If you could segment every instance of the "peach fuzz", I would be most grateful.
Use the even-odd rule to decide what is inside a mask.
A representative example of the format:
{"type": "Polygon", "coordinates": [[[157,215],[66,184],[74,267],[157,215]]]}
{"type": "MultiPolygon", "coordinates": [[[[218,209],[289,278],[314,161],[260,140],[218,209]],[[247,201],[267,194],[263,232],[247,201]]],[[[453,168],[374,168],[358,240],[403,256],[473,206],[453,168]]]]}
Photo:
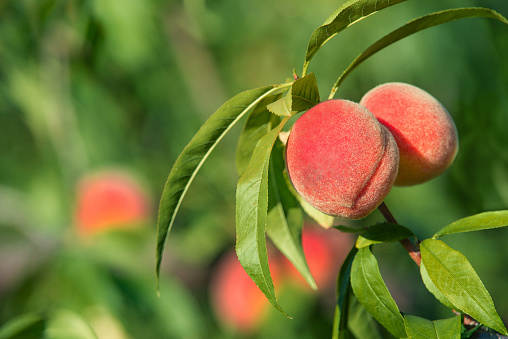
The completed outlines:
{"type": "Polygon", "coordinates": [[[387,83],[374,88],[364,95],[360,103],[375,115],[380,122],[392,133],[398,145],[400,155],[399,172],[394,185],[401,186],[408,186],[425,182],[436,177],[446,170],[454,160],[458,150],[458,134],[452,118],[445,108],[431,95],[418,87],[403,83],[387,83]]]}
{"type": "Polygon", "coordinates": [[[90,235],[113,228],[131,228],[136,227],[143,223],[148,221],[150,217],[150,200],[142,185],[131,175],[126,172],[118,170],[104,170],[82,176],[77,185],[76,193],[75,222],[79,233],[83,235],[90,235]]]}
{"type": "MultiPolygon", "coordinates": [[[[230,251],[223,255],[219,260],[216,267],[212,273],[210,284],[210,292],[211,304],[215,314],[219,321],[225,326],[242,333],[252,333],[260,326],[271,306],[267,298],[250,278],[241,265],[234,251],[230,251]]],[[[280,274],[279,262],[269,258],[270,268],[273,281],[276,288],[278,283],[280,274]]]]}
{"type": "Polygon", "coordinates": [[[322,212],[333,216],[350,219],[359,219],[368,215],[380,204],[390,191],[397,174],[399,154],[397,146],[394,138],[365,107],[347,100],[338,99],[320,102],[297,119],[290,133],[286,147],[286,162],[288,174],[295,189],[307,202],[322,212]]]}

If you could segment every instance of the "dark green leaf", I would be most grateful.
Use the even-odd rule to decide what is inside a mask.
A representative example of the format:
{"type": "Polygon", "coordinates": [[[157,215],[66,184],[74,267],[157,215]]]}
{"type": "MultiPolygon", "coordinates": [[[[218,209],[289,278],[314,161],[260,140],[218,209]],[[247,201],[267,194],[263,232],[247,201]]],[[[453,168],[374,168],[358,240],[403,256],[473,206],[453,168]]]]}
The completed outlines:
{"type": "Polygon", "coordinates": [[[275,141],[288,118],[285,118],[279,125],[263,137],[256,146],[248,166],[238,181],[236,197],[236,252],[241,263],[247,273],[274,306],[280,311],[285,314],[277,302],[268,264],[265,234],[265,225],[267,217],[268,201],[268,178],[270,154],[275,141]]]}
{"type": "Polygon", "coordinates": [[[384,282],[379,270],[378,264],[376,259],[368,247],[362,247],[358,252],[353,262],[351,273],[351,283],[354,293],[358,299],[374,318],[396,337],[401,338],[406,337],[404,325],[404,320],[397,306],[384,282]]]}
{"type": "Polygon", "coordinates": [[[319,103],[320,99],[316,78],[313,73],[307,75],[294,81],[291,88],[285,97],[267,106],[268,110],[277,115],[284,116],[291,116],[299,112],[307,110],[319,103]]]}
{"type": "Polygon", "coordinates": [[[385,222],[385,223],[378,224],[370,227],[357,238],[356,247],[359,248],[366,247],[376,243],[395,242],[407,238],[414,237],[413,232],[409,229],[401,225],[390,223],[385,222]]]}
{"type": "Polygon", "coordinates": [[[429,277],[436,287],[450,302],[454,307],[471,316],[478,321],[495,330],[506,335],[508,333],[495,308],[494,304],[490,295],[484,286],[481,280],[465,256],[461,253],[451,248],[441,241],[434,239],[427,239],[420,244],[422,262],[425,266],[429,277]]]}
{"type": "Polygon", "coordinates": [[[442,304],[451,309],[454,309],[454,307],[450,302],[445,296],[445,295],[440,292],[434,284],[428,275],[428,273],[424,263],[422,261],[420,264],[420,271],[422,279],[423,282],[426,287],[442,304]]]}
{"type": "Polygon", "coordinates": [[[409,315],[405,315],[404,318],[406,331],[409,339],[460,339],[462,327],[461,321],[461,317],[457,316],[453,318],[434,321],[429,320],[415,316],[409,315]]]}
{"type": "Polygon", "coordinates": [[[302,275],[313,289],[317,288],[314,280],[307,265],[302,245],[301,235],[303,226],[303,212],[299,203],[289,189],[284,176],[285,163],[283,157],[283,146],[280,141],[275,143],[272,151],[269,169],[269,203],[266,230],[268,235],[274,244],[286,257],[302,275]]]}
{"type": "Polygon", "coordinates": [[[290,85],[283,85],[279,86],[271,86],[245,91],[233,97],[222,106],[206,121],[176,160],[166,182],[159,207],[157,227],[156,268],[157,282],[158,280],[163,253],[168,234],[173,224],[175,216],[186,193],[195,176],[211,152],[228,131],[232,128],[234,124],[254,107],[264,98],[290,85]]]}
{"type": "Polygon", "coordinates": [[[280,93],[263,98],[249,114],[239,138],[236,149],[236,166],[239,176],[243,173],[249,162],[253,151],[257,143],[271,128],[271,118],[272,114],[267,110],[266,106],[271,103],[272,103],[280,98],[280,93]]]}
{"type": "Polygon", "coordinates": [[[303,74],[305,76],[309,62],[321,47],[333,37],[340,32],[364,18],[387,7],[406,1],[407,0],[350,0],[345,3],[336,11],[319,27],[313,32],[309,41],[306,53],[303,74]]]}
{"type": "Polygon", "coordinates": [[[348,328],[353,335],[358,339],[362,338],[377,339],[387,339],[387,336],[383,335],[383,334],[378,323],[366,309],[357,299],[353,293],[350,296],[349,310],[348,321],[348,328]]]}
{"type": "Polygon", "coordinates": [[[356,58],[347,68],[338,79],[331,92],[329,98],[333,98],[337,89],[346,77],[358,66],[374,54],[388,46],[402,39],[425,29],[460,19],[475,17],[483,17],[495,19],[508,24],[508,21],[502,15],[490,9],[484,8],[461,8],[446,10],[434,13],[417,18],[385,36],[373,44],[356,58]]]}
{"type": "Polygon", "coordinates": [[[42,338],[45,330],[46,326],[47,319],[43,316],[38,314],[26,314],[14,319],[6,324],[0,328],[0,339],[38,339],[42,338]]]}
{"type": "Polygon", "coordinates": [[[508,226],[508,213],[507,209],[502,211],[498,211],[486,212],[467,217],[456,221],[448,225],[435,234],[432,238],[435,238],[450,234],[457,233],[474,231],[490,229],[504,227],[508,226]]]}
{"type": "Polygon", "coordinates": [[[353,260],[358,250],[354,247],[353,247],[344,261],[339,272],[336,289],[336,302],[332,338],[335,339],[344,339],[348,338],[348,326],[349,308],[351,289],[350,277],[353,260]]]}

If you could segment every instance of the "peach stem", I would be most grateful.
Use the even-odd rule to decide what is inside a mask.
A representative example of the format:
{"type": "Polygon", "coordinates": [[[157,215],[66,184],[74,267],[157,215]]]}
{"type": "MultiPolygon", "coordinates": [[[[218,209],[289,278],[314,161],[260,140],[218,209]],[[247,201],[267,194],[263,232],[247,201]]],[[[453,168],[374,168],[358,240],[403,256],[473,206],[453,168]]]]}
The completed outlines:
{"type": "MultiPolygon", "coordinates": [[[[413,244],[413,242],[408,238],[400,240],[401,245],[404,247],[410,256],[417,265],[420,266],[421,260],[421,254],[419,249],[417,245],[413,244]]],[[[385,203],[386,202],[382,202],[380,206],[378,206],[379,211],[383,214],[387,222],[397,224],[397,222],[385,203]]]]}

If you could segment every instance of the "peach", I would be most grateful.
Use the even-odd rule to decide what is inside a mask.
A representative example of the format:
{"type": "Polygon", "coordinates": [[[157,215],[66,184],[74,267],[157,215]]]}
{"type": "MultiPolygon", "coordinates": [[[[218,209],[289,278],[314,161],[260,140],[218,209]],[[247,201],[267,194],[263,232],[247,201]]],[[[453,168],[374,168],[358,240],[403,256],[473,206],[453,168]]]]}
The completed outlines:
{"type": "Polygon", "coordinates": [[[395,182],[396,186],[404,186],[413,185],[425,182],[436,177],[446,170],[454,160],[458,150],[458,135],[453,119],[447,111],[432,95],[417,87],[403,83],[387,83],[374,88],[364,95],[360,103],[373,113],[376,117],[393,135],[399,148],[400,158],[398,175],[395,182]]]}
{"type": "MultiPolygon", "coordinates": [[[[264,318],[271,306],[267,298],[250,278],[241,265],[234,251],[230,251],[220,258],[216,268],[212,273],[210,284],[210,295],[212,307],[219,321],[226,326],[239,332],[244,333],[252,333],[260,326],[264,318]]],[[[277,261],[270,259],[270,269],[273,281],[276,286],[279,280],[279,273],[280,269],[277,261]]]]}
{"type": "Polygon", "coordinates": [[[79,180],[76,192],[77,198],[75,212],[75,220],[79,232],[83,235],[90,235],[95,233],[113,228],[129,228],[136,227],[149,220],[150,212],[150,204],[148,196],[140,183],[132,176],[124,171],[116,170],[105,170],[86,175],[79,180]]]}
{"type": "Polygon", "coordinates": [[[360,219],[371,213],[383,200],[389,192],[397,175],[398,161],[398,149],[394,138],[365,107],[347,100],[336,99],[322,102],[314,106],[297,119],[291,131],[286,147],[286,160],[287,170],[292,183],[298,193],[311,205],[322,212],[333,216],[350,219],[360,219]]]}

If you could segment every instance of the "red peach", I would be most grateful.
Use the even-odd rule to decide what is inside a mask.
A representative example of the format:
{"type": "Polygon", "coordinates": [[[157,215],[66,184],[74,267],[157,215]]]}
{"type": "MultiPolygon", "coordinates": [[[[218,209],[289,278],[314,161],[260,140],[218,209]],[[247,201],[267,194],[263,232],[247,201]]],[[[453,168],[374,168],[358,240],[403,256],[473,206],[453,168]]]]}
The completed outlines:
{"type": "Polygon", "coordinates": [[[394,185],[403,186],[413,185],[425,182],[436,177],[446,170],[454,160],[458,150],[458,134],[452,118],[445,108],[431,95],[418,87],[403,83],[387,83],[374,88],[364,95],[360,103],[373,113],[382,124],[387,127],[394,137],[399,148],[400,158],[398,175],[394,185]]]}
{"type": "Polygon", "coordinates": [[[117,170],[106,170],[84,176],[78,183],[76,195],[77,199],[75,213],[75,220],[79,232],[84,235],[89,235],[97,233],[99,231],[114,228],[127,228],[137,226],[148,220],[150,211],[149,204],[149,199],[140,183],[132,176],[124,172],[117,170]]]}
{"type": "Polygon", "coordinates": [[[365,107],[347,100],[329,100],[317,104],[301,116],[294,124],[287,143],[286,152],[287,170],[292,183],[299,194],[310,204],[324,213],[341,218],[360,219],[371,213],[383,200],[389,192],[397,175],[398,161],[398,150],[394,138],[365,107]]]}
{"type": "MultiPolygon", "coordinates": [[[[250,278],[241,265],[234,250],[225,254],[219,261],[216,268],[212,274],[210,285],[210,294],[211,302],[214,312],[221,323],[228,327],[243,333],[250,333],[259,327],[264,317],[271,306],[267,298],[250,278]]],[[[279,267],[278,262],[270,259],[270,270],[275,286],[279,279],[279,267]]]]}

